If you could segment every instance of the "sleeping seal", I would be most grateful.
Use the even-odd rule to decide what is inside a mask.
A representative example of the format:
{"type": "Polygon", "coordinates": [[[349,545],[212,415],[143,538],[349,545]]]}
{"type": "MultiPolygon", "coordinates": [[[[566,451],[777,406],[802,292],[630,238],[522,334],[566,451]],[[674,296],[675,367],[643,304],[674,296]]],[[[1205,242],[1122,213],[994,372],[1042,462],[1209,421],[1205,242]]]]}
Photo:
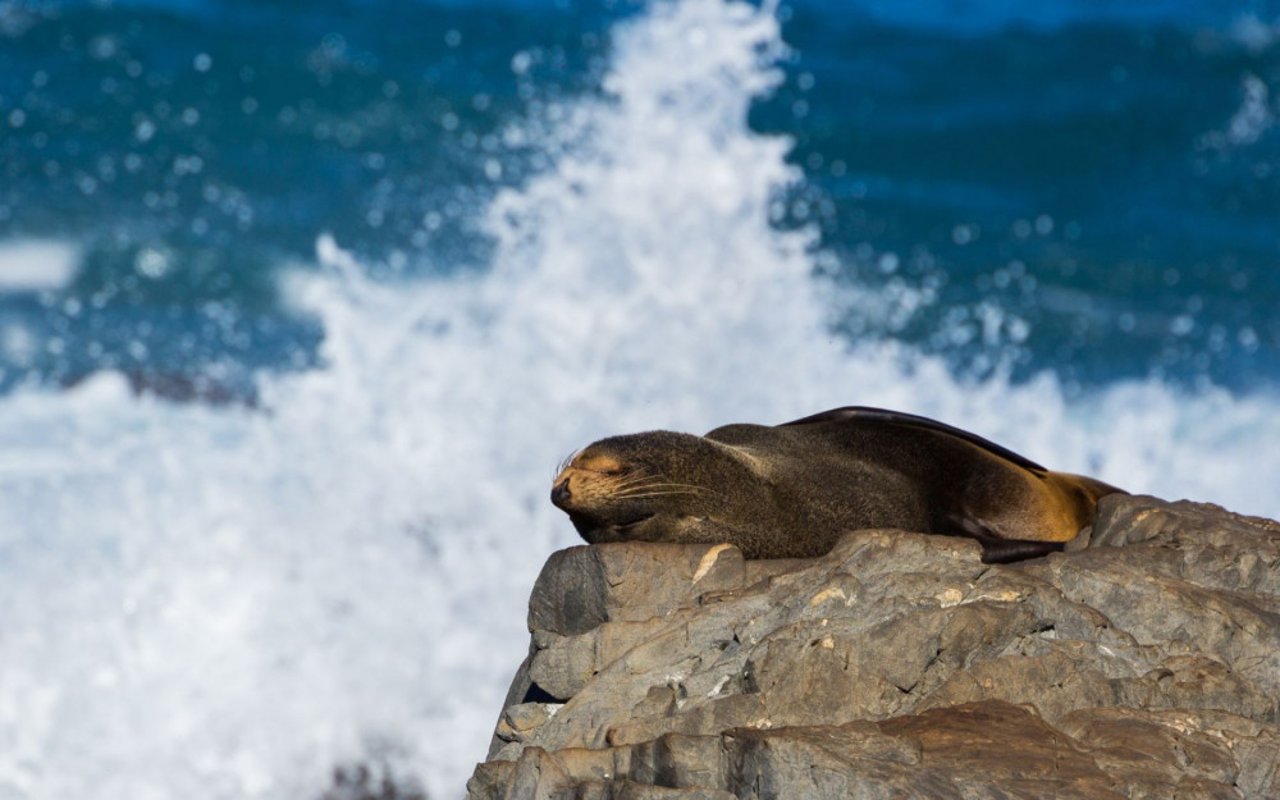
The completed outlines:
{"type": "Polygon", "coordinates": [[[579,451],[554,479],[551,498],[569,517],[586,542],[638,541],[735,544],[747,558],[811,557],[827,553],[843,533],[856,529],[887,528],[972,537],[982,544],[984,562],[1012,561],[1058,550],[1093,521],[1097,499],[1120,489],[1087,477],[1054,472],[974,434],[923,417],[867,407],[843,407],[777,426],[733,424],[717,428],[704,436],[658,431],[605,438],[579,451]]]}

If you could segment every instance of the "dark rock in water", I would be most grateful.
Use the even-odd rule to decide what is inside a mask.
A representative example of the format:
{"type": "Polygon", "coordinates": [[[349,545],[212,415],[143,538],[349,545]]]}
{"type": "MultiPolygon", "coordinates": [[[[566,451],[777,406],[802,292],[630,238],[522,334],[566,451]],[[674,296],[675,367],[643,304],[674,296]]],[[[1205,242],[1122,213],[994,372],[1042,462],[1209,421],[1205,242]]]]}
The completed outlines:
{"type": "Polygon", "coordinates": [[[397,780],[385,766],[375,771],[364,763],[350,766],[336,768],[333,773],[331,787],[317,800],[427,800],[425,794],[416,783],[397,780]]]}
{"type": "Polygon", "coordinates": [[[1063,553],[1010,565],[982,565],[977,542],[882,529],[850,533],[824,558],[783,562],[745,561],[730,545],[612,544],[572,548],[552,555],[537,582],[530,603],[531,650],[514,680],[488,756],[467,785],[470,798],[1086,797],[1280,798],[1280,524],[1200,504],[1115,495],[1102,499],[1095,529],[1063,553]]]}
{"type": "MultiPolygon", "coordinates": [[[[247,380],[233,381],[216,379],[205,374],[190,375],[176,372],[161,372],[142,370],[125,370],[118,372],[124,379],[133,395],[141,397],[153,397],[177,403],[195,403],[217,407],[230,406],[259,407],[259,400],[256,387],[247,380]]],[[[99,372],[89,372],[68,377],[61,382],[64,389],[74,389],[103,373],[99,372]]]]}

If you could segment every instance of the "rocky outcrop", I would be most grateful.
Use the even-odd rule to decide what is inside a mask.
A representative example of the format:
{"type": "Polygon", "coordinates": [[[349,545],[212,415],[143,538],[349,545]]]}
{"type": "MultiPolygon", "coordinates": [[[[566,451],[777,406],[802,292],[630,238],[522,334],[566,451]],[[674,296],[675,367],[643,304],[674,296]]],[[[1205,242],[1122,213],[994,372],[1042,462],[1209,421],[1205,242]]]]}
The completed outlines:
{"type": "Polygon", "coordinates": [[[512,686],[489,753],[468,784],[470,798],[725,798],[1280,797],[1280,524],[1198,504],[1116,495],[1103,499],[1090,541],[1076,541],[1064,553],[1010,565],[983,565],[976,542],[887,530],[851,532],[824,558],[782,562],[746,561],[729,545],[609,544],[558,551],[545,565],[530,600],[531,649],[512,686]]]}

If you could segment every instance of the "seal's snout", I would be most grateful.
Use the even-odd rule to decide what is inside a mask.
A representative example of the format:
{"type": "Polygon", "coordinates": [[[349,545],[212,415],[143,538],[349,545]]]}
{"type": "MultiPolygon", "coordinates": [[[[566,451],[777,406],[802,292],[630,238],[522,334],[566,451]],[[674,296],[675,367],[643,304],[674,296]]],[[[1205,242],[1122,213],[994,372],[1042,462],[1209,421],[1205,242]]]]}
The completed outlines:
{"type": "Polygon", "coordinates": [[[568,464],[563,466],[559,474],[553,479],[550,499],[555,506],[572,515],[601,511],[615,501],[615,493],[628,485],[623,477],[627,470],[626,465],[610,453],[590,448],[577,454],[568,464]]]}
{"type": "Polygon", "coordinates": [[[571,493],[569,487],[569,478],[566,476],[553,485],[551,492],[551,500],[554,505],[563,508],[569,501],[571,497],[571,493]]]}

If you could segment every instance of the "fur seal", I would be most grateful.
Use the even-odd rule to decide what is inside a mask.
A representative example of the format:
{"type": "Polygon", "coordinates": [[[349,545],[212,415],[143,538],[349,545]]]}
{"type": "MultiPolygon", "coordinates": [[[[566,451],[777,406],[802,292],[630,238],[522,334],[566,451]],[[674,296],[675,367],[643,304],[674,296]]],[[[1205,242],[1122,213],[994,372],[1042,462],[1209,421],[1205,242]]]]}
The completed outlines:
{"type": "Polygon", "coordinates": [[[664,431],[610,437],[593,443],[573,456],[554,479],[550,500],[565,512],[586,542],[643,541],[701,543],[730,542],[748,558],[812,557],[828,552],[844,532],[859,529],[890,528],[975,538],[982,544],[984,562],[1014,561],[1059,550],[1093,520],[1098,498],[1121,490],[1091,478],[1052,471],[979,436],[924,417],[875,408],[842,407],[777,426],[730,423],[701,436],[664,431]]]}

